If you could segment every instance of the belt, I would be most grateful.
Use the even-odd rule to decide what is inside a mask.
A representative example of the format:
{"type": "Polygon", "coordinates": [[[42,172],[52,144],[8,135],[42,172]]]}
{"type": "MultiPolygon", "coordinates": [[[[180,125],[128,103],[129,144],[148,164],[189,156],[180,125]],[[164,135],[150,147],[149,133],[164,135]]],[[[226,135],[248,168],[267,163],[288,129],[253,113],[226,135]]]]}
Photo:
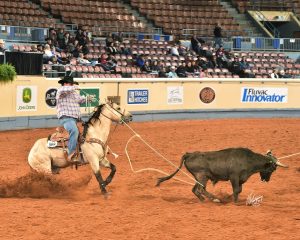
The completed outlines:
{"type": "Polygon", "coordinates": [[[79,120],[79,118],[72,117],[70,116],[62,115],[59,119],[72,118],[76,120],[79,120]]]}

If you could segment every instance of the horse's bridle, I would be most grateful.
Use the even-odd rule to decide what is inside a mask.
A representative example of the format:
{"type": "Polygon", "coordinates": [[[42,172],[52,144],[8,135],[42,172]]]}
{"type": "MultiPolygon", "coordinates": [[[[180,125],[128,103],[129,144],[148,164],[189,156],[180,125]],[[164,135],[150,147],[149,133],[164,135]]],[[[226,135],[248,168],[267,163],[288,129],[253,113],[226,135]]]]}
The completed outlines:
{"type": "MultiPolygon", "coordinates": [[[[100,114],[102,115],[113,122],[117,123],[121,123],[125,120],[122,119],[125,117],[124,113],[122,113],[118,110],[113,107],[112,104],[109,104],[110,107],[115,111],[121,115],[121,120],[119,121],[114,120],[110,118],[101,112],[100,114]]],[[[109,108],[108,110],[110,111],[114,114],[116,115],[117,114],[113,113],[109,108]]],[[[106,108],[106,103],[105,106],[106,108]]],[[[125,108],[124,111],[125,113],[125,108]]]]}

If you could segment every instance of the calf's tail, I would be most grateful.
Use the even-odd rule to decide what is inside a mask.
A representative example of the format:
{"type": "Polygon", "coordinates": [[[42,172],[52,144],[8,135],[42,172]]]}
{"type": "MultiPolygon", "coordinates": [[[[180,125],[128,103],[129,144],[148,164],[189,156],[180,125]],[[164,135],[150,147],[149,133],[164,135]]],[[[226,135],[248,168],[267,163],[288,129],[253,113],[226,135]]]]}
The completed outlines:
{"type": "Polygon", "coordinates": [[[180,165],[175,172],[170,175],[169,175],[165,177],[158,178],[156,186],[158,186],[163,182],[170,179],[178,173],[182,167],[184,162],[185,162],[186,158],[187,158],[187,154],[184,154],[181,159],[181,161],[180,165]]]}

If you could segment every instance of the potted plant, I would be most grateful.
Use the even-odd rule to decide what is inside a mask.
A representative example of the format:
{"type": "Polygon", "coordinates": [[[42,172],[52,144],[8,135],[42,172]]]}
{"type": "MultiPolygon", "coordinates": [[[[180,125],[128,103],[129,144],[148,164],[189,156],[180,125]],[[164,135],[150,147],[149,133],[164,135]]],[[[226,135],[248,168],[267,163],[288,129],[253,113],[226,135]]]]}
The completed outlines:
{"type": "Polygon", "coordinates": [[[16,73],[15,67],[10,64],[0,64],[0,84],[1,82],[5,83],[10,82],[14,80],[17,74],[16,73]]]}

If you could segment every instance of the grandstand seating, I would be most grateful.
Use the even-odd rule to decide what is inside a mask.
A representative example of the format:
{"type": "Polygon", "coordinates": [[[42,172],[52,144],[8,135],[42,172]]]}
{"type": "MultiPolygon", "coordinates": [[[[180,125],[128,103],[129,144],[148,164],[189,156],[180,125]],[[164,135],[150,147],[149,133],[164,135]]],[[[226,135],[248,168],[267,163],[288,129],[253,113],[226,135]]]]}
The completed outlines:
{"type": "Polygon", "coordinates": [[[48,13],[43,10],[39,8],[39,6],[33,3],[29,2],[25,0],[11,1],[0,0],[0,14],[1,24],[11,25],[16,26],[27,26],[42,27],[47,28],[50,26],[57,27],[55,24],[57,23],[56,20],[48,16],[48,13]]]}
{"type": "Polygon", "coordinates": [[[231,0],[232,4],[237,8],[240,13],[244,13],[248,10],[263,10],[272,11],[270,10],[277,11],[291,11],[295,10],[296,14],[297,12],[299,13],[300,8],[300,4],[298,0],[261,0],[257,1],[249,0],[231,0]]]}
{"type": "Polygon", "coordinates": [[[80,1],[64,0],[40,0],[42,6],[45,10],[50,11],[53,15],[58,17],[62,19],[65,23],[71,24],[75,24],[85,26],[86,29],[91,32],[95,30],[94,27],[99,26],[98,30],[105,31],[113,31],[111,30],[120,31],[143,32],[147,31],[144,25],[135,18],[120,2],[116,0],[108,1],[101,1],[97,0],[93,1],[84,0],[80,1]]]}
{"type": "Polygon", "coordinates": [[[196,29],[200,31],[194,33],[201,36],[213,36],[213,29],[217,22],[222,22],[222,28],[231,35],[236,35],[243,36],[246,34],[242,30],[239,25],[227,11],[219,2],[218,0],[214,0],[208,1],[204,0],[194,1],[196,0],[189,1],[167,0],[132,0],[131,5],[136,8],[149,19],[154,21],[155,25],[164,29],[165,34],[171,34],[178,35],[182,34],[182,29],[196,29]]]}
{"type": "MultiPolygon", "coordinates": [[[[64,65],[60,65],[63,69],[63,71],[74,71],[76,77],[85,77],[90,78],[97,77],[110,78],[121,77],[125,75],[134,77],[153,78],[157,77],[157,73],[148,74],[141,72],[140,68],[138,68],[133,60],[133,55],[127,55],[117,54],[113,56],[117,62],[117,66],[116,71],[106,71],[100,66],[87,66],[78,64],[75,57],[70,62],[70,64],[64,65]]],[[[258,77],[269,78],[274,68],[279,66],[283,68],[293,76],[300,76],[300,64],[296,64],[293,60],[287,57],[284,53],[270,52],[250,52],[238,51],[232,53],[239,58],[245,57],[251,68],[247,72],[251,73],[258,77]]],[[[134,39],[130,40],[126,40],[123,44],[132,49],[132,53],[144,53],[148,51],[150,53],[146,53],[145,59],[150,60],[158,60],[164,67],[177,66],[182,62],[196,60],[196,56],[187,57],[183,56],[171,56],[167,50],[173,45],[169,42],[163,41],[137,40],[134,39]]],[[[106,53],[105,44],[100,42],[91,42],[88,47],[94,50],[86,56],[91,60],[99,58],[102,53],[106,53]]],[[[209,77],[220,78],[235,78],[239,76],[233,74],[226,68],[208,68],[209,77]]],[[[13,51],[30,51],[30,45],[14,45],[13,51]]],[[[53,65],[49,64],[44,64],[44,70],[57,77],[58,75],[53,74],[53,65]]],[[[199,77],[199,74],[189,74],[188,77],[199,77]]],[[[59,56],[64,53],[58,53],[59,56]]]]}

